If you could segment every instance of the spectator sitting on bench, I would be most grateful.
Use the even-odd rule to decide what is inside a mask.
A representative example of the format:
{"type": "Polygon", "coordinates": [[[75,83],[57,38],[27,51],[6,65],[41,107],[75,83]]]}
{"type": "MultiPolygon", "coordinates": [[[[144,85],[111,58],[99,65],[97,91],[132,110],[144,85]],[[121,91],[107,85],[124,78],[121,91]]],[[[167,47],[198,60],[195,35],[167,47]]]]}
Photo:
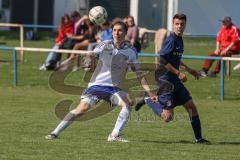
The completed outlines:
{"type": "MultiPolygon", "coordinates": [[[[70,19],[69,15],[65,14],[65,15],[61,17],[60,23],[58,27],[58,36],[57,36],[55,44],[52,49],[60,49],[62,44],[63,44],[64,40],[65,37],[72,36],[74,31],[74,26],[70,19]]],[[[57,69],[60,65],[61,58],[61,54],[59,53],[54,52],[50,52],[47,57],[44,64],[38,69],[41,70],[52,70],[57,69]]]]}
{"type": "Polygon", "coordinates": [[[132,16],[127,16],[125,19],[127,27],[128,27],[127,35],[126,36],[126,40],[130,42],[136,49],[138,53],[141,51],[141,45],[138,38],[139,38],[139,30],[138,26],[136,26],[134,19],[134,17],[132,16]]]}
{"type": "MultiPolygon", "coordinates": [[[[84,15],[80,20],[78,27],[76,30],[76,36],[73,36],[69,38],[77,40],[75,44],[74,45],[73,50],[87,50],[89,44],[97,42],[96,41],[96,35],[98,30],[96,26],[92,23],[90,21],[87,15],[84,15]]],[[[79,58],[82,57],[76,54],[71,54],[69,58],[65,61],[73,60],[73,71],[75,71],[79,69],[81,59],[79,58]]],[[[89,56],[85,56],[84,59],[84,65],[83,67],[87,69],[88,71],[91,66],[91,57],[89,56]]]]}
{"type": "MultiPolygon", "coordinates": [[[[221,29],[220,30],[217,35],[216,44],[216,50],[208,56],[214,56],[229,57],[234,54],[238,54],[239,49],[240,45],[240,39],[239,30],[236,25],[233,24],[231,18],[231,17],[226,16],[221,19],[222,25],[221,29]]],[[[205,60],[201,71],[199,72],[202,77],[210,76],[211,77],[216,77],[216,74],[220,72],[220,61],[217,61],[217,63],[213,72],[208,72],[214,61],[215,60],[206,59],[208,60],[205,60]]]]}

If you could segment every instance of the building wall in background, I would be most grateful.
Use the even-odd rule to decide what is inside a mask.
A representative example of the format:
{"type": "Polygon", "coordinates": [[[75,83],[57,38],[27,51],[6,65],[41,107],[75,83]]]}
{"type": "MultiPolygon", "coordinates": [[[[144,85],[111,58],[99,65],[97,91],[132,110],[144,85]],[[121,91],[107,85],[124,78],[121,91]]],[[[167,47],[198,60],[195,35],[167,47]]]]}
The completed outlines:
{"type": "Polygon", "coordinates": [[[54,10],[53,12],[54,5],[54,1],[52,0],[38,0],[38,14],[37,23],[43,25],[52,25],[53,23],[53,16],[54,10]]]}
{"type": "Polygon", "coordinates": [[[10,0],[0,0],[0,23],[9,23],[10,21],[10,0]]]}
{"type": "Polygon", "coordinates": [[[124,18],[124,17],[128,16],[130,12],[129,13],[130,5],[130,0],[90,0],[89,3],[89,8],[92,8],[94,6],[100,5],[104,7],[107,10],[108,14],[108,19],[111,20],[116,17],[124,18]]]}
{"type": "MultiPolygon", "coordinates": [[[[186,33],[194,35],[216,35],[217,31],[218,31],[221,24],[218,20],[223,16],[232,16],[233,21],[236,25],[240,26],[240,10],[239,8],[240,4],[239,0],[210,0],[171,0],[174,1],[178,1],[178,5],[177,10],[186,14],[188,18],[188,21],[186,29],[186,33]]],[[[37,23],[40,24],[56,25],[59,23],[61,16],[66,13],[70,13],[75,10],[81,11],[81,14],[86,13],[92,7],[97,5],[101,5],[107,9],[109,17],[109,21],[116,17],[122,18],[130,14],[130,0],[58,0],[39,0],[38,10],[38,14],[37,23]]],[[[167,26],[167,20],[171,18],[167,18],[168,8],[168,0],[139,0],[138,7],[138,26],[147,28],[151,29],[166,28],[167,26]]],[[[34,24],[34,0],[0,0],[0,11],[4,12],[5,16],[1,22],[6,22],[28,24],[34,24]],[[4,4],[9,4],[9,8],[6,8],[4,4]]]]}
{"type": "Polygon", "coordinates": [[[186,14],[188,19],[187,21],[186,33],[188,33],[194,35],[216,35],[221,25],[221,22],[219,22],[219,19],[224,16],[231,16],[233,21],[236,25],[240,26],[240,1],[238,0],[210,0],[212,1],[206,0],[190,0],[192,1],[184,0],[179,0],[178,5],[178,11],[186,14]]]}
{"type": "Polygon", "coordinates": [[[10,5],[11,13],[11,23],[30,24],[34,24],[34,16],[35,18],[34,11],[34,4],[36,1],[37,7],[37,11],[36,15],[37,19],[36,24],[42,24],[51,25],[53,21],[53,0],[35,0],[37,1],[31,0],[22,0],[24,1],[16,0],[11,0],[11,7],[10,5]]]}
{"type": "Polygon", "coordinates": [[[54,0],[54,15],[53,24],[56,25],[58,24],[61,17],[63,15],[66,13],[68,13],[68,14],[75,10],[76,10],[80,11],[81,15],[88,13],[88,10],[92,8],[94,6],[100,5],[104,7],[108,12],[108,19],[111,20],[116,17],[118,17],[123,18],[129,14],[129,8],[130,0],[120,0],[122,1],[116,0],[54,0]]]}
{"type": "Polygon", "coordinates": [[[88,3],[87,1],[89,0],[54,0],[54,13],[53,24],[56,25],[58,24],[61,18],[64,14],[69,14],[73,11],[76,10],[81,12],[81,14],[83,14],[85,13],[88,6],[87,7],[88,3]]]}
{"type": "Polygon", "coordinates": [[[34,1],[32,0],[26,0],[22,1],[18,0],[12,0],[11,5],[11,23],[29,24],[33,24],[33,15],[34,11],[33,7],[34,5],[34,1]]]}
{"type": "Polygon", "coordinates": [[[166,27],[167,15],[167,1],[165,0],[139,0],[138,19],[138,26],[143,27],[150,29],[156,29],[164,27],[164,28],[166,27]]]}

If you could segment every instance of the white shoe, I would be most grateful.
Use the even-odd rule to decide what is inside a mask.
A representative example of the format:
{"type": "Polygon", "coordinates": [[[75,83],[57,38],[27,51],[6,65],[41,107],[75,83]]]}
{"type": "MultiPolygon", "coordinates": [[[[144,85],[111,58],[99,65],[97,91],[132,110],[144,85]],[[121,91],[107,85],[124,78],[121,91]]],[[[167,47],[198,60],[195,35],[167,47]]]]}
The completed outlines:
{"type": "Polygon", "coordinates": [[[120,136],[115,137],[110,134],[109,135],[107,141],[111,142],[115,141],[122,142],[126,143],[129,142],[128,140],[124,139],[119,135],[120,136]]]}
{"type": "Polygon", "coordinates": [[[39,67],[39,70],[46,70],[46,67],[44,63],[43,65],[39,67]]]}
{"type": "Polygon", "coordinates": [[[78,71],[80,68],[81,67],[74,66],[72,70],[72,72],[78,71]]]}
{"type": "Polygon", "coordinates": [[[235,66],[234,66],[233,70],[239,70],[240,68],[240,63],[238,64],[235,66]]]}
{"type": "Polygon", "coordinates": [[[198,72],[199,76],[203,77],[207,77],[207,73],[205,71],[201,70],[199,71],[198,72]]]}
{"type": "Polygon", "coordinates": [[[87,72],[91,70],[91,68],[84,68],[84,72],[85,71],[87,72]]]}
{"type": "Polygon", "coordinates": [[[58,138],[58,136],[54,134],[50,134],[46,136],[45,135],[45,139],[50,140],[54,140],[58,138]]]}

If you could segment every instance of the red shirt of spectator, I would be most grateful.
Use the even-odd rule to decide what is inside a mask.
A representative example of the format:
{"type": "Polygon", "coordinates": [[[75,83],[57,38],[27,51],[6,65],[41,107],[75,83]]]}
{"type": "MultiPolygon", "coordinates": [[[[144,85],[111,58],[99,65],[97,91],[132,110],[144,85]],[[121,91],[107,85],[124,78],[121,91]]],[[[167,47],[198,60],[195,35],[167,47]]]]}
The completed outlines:
{"type": "Polygon", "coordinates": [[[231,43],[235,43],[234,44],[231,48],[231,51],[235,51],[234,52],[239,50],[240,48],[240,39],[239,30],[236,25],[232,24],[229,26],[225,26],[223,25],[217,35],[217,43],[218,41],[221,47],[220,49],[222,50],[227,48],[231,43]]]}
{"type": "Polygon", "coordinates": [[[58,44],[62,44],[65,37],[70,36],[72,36],[74,32],[74,27],[73,23],[67,23],[69,24],[65,24],[64,26],[59,25],[58,30],[58,35],[55,42],[58,44]]]}
{"type": "Polygon", "coordinates": [[[65,37],[68,37],[73,35],[74,31],[74,25],[69,16],[70,15],[65,14],[65,15],[61,17],[60,23],[58,27],[58,35],[55,41],[57,43],[55,44],[61,45],[63,42],[65,37]]]}

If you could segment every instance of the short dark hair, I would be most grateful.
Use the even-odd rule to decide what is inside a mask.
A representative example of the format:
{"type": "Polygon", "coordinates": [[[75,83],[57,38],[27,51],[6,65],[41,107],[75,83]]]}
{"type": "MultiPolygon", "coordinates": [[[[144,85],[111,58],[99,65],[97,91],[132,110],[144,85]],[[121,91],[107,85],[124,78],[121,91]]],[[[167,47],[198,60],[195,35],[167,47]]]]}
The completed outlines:
{"type": "Polygon", "coordinates": [[[112,30],[115,25],[119,25],[123,27],[123,28],[126,33],[128,29],[127,25],[122,21],[119,20],[115,21],[112,23],[112,30]]]}
{"type": "Polygon", "coordinates": [[[76,11],[73,11],[70,15],[71,18],[81,17],[80,13],[79,12],[75,10],[76,11]]]}
{"type": "Polygon", "coordinates": [[[173,21],[174,19],[178,19],[182,20],[187,21],[187,19],[186,15],[181,13],[178,13],[173,16],[173,21]]]}

